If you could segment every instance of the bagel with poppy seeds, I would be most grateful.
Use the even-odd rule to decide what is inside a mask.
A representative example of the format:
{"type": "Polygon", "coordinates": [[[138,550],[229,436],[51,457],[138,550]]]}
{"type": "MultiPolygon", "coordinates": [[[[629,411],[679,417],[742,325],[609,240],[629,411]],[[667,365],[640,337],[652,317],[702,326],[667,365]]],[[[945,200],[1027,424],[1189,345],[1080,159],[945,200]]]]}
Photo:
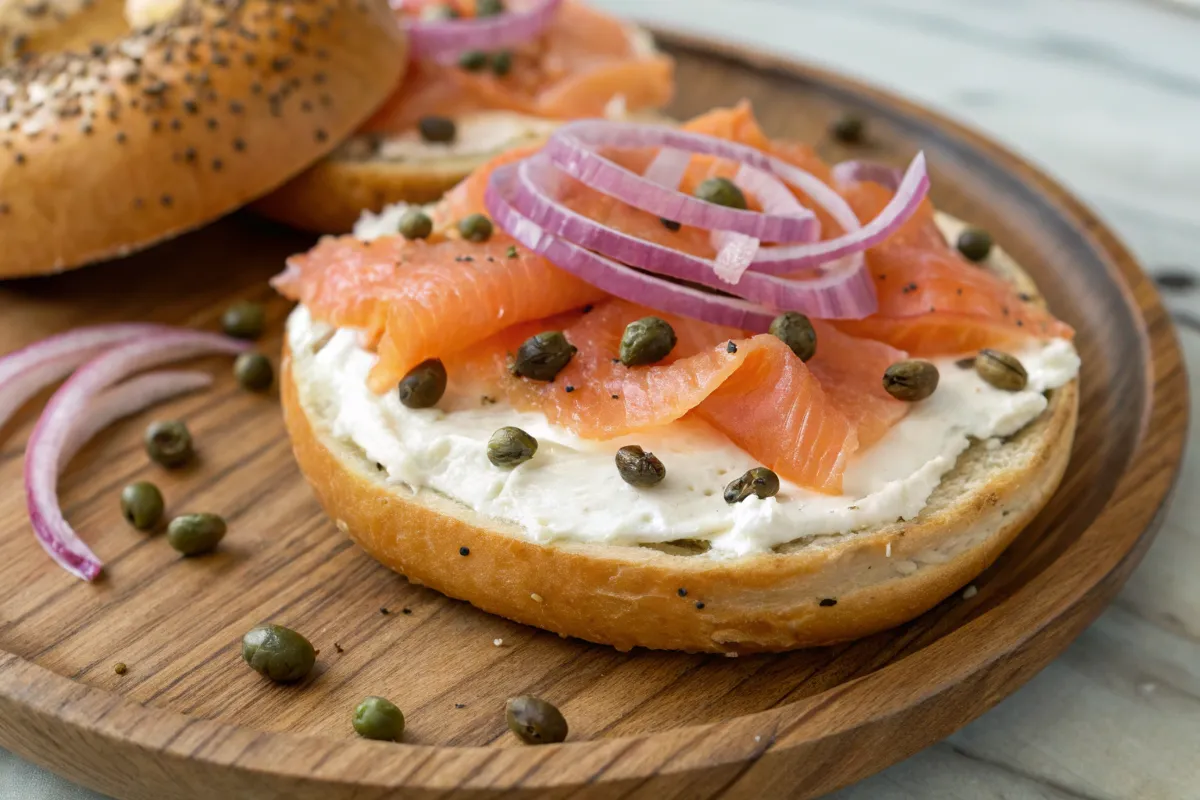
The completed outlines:
{"type": "MultiPolygon", "coordinates": [[[[413,489],[375,463],[343,426],[342,403],[358,409],[358,397],[330,387],[318,361],[331,336],[291,322],[280,376],[285,419],[299,466],[338,529],[355,540],[369,555],[413,581],[518,622],[627,650],[633,647],[746,654],[829,644],[868,635],[912,619],[963,587],[988,567],[1051,499],[1067,467],[1077,419],[1078,380],[1065,373],[1040,414],[1011,436],[972,442],[940,481],[917,516],[830,535],[798,535],[791,541],[741,556],[698,545],[693,532],[679,531],[678,540],[649,544],[531,536],[520,524],[484,514],[448,495],[426,487],[413,489]]],[[[1036,300],[1037,290],[1023,272],[999,253],[988,264],[1036,300]]],[[[407,450],[399,431],[388,449],[421,464],[421,456],[407,450]]]]}
{"type": "Polygon", "coordinates": [[[50,273],[131,252],[208,222],[268,191],[331,150],[383,101],[406,66],[407,42],[384,0],[188,0],[180,5],[140,4],[129,7],[135,21],[161,20],[131,29],[117,0],[47,0],[30,7],[7,3],[0,17],[0,36],[7,59],[0,74],[0,233],[6,245],[0,257],[0,278],[50,273]]]}

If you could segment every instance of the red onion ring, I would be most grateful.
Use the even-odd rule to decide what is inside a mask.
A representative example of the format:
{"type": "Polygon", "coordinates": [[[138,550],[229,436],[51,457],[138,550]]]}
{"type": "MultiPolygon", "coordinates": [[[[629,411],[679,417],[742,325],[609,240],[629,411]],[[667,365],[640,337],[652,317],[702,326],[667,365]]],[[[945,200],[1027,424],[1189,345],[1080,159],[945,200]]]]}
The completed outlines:
{"type": "Polygon", "coordinates": [[[776,315],[773,311],[737,298],[714,294],[678,284],[638,271],[550,233],[520,213],[511,201],[514,191],[515,165],[509,165],[496,170],[485,191],[485,204],[495,223],[526,248],[546,258],[561,268],[615,296],[659,310],[705,320],[714,323],[756,332],[765,332],[776,315]]]}
{"type": "MultiPolygon", "coordinates": [[[[507,12],[493,16],[443,20],[424,20],[416,18],[402,18],[402,23],[408,34],[411,57],[418,59],[434,59],[452,57],[471,50],[490,51],[519,44],[536,37],[551,23],[563,0],[536,0],[527,9],[507,12]]],[[[392,0],[393,8],[403,8],[402,0],[392,0]]]]}
{"type": "Polygon", "coordinates": [[[551,137],[543,151],[560,169],[594,189],[662,218],[709,230],[731,231],[769,242],[813,242],[819,235],[819,226],[814,214],[806,208],[804,216],[749,211],[719,206],[658,184],[621,166],[596,151],[602,147],[626,149],[649,148],[671,148],[694,154],[711,155],[739,162],[780,177],[774,166],[784,163],[750,147],[709,136],[657,126],[595,120],[567,124],[551,137]]]}
{"type": "Polygon", "coordinates": [[[841,162],[832,167],[832,176],[835,182],[842,184],[867,181],[877,183],[894,192],[898,190],[904,175],[902,170],[874,162],[858,160],[841,162]]]}
{"type": "Polygon", "coordinates": [[[40,390],[65,377],[80,365],[104,349],[136,338],[159,334],[173,329],[165,326],[146,324],[111,324],[82,327],[46,338],[0,358],[0,426],[4,425],[12,415],[40,390]]]}
{"type": "MultiPolygon", "coordinates": [[[[746,272],[732,285],[717,276],[713,261],[629,235],[591,220],[555,200],[545,187],[553,187],[562,174],[542,156],[535,156],[500,169],[492,180],[502,184],[500,193],[506,203],[525,221],[586,251],[593,251],[622,263],[614,266],[631,273],[621,264],[627,264],[669,277],[690,281],[731,293],[765,307],[760,309],[764,315],[771,309],[796,310],[819,318],[861,318],[875,312],[878,306],[869,273],[862,269],[850,273],[832,270],[818,278],[789,280],[753,271],[746,272]],[[550,224],[541,226],[534,219],[547,220],[550,224]]],[[[543,256],[585,280],[592,280],[543,251],[543,256]]],[[[498,225],[523,243],[495,214],[489,200],[488,207],[498,225]]],[[[588,275],[595,275],[601,265],[589,264],[588,275]]],[[[610,272],[610,262],[606,257],[604,267],[610,272]]],[[[723,322],[747,329],[754,327],[723,322]]],[[[625,298],[641,303],[636,296],[625,298]]]]}
{"type": "Polygon", "coordinates": [[[247,343],[215,334],[171,329],[120,345],[94,358],[78,370],[50,399],[27,443],[24,474],[27,508],[38,541],[54,560],[74,575],[86,580],[93,580],[101,569],[101,563],[65,520],[57,500],[57,480],[63,455],[79,443],[75,434],[95,397],[130,374],[159,364],[210,353],[240,353],[250,348],[247,343]]]}

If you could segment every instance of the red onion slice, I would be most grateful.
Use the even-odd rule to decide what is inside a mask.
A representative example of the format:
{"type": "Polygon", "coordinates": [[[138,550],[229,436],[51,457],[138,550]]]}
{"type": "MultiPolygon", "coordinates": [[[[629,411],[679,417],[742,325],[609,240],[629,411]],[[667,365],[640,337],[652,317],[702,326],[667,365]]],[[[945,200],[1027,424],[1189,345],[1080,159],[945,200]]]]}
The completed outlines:
{"type": "MultiPolygon", "coordinates": [[[[436,59],[452,57],[471,50],[491,51],[520,44],[536,37],[550,24],[563,0],[534,0],[529,7],[492,16],[442,20],[425,20],[417,18],[403,18],[402,23],[408,32],[411,57],[418,59],[436,59]]],[[[401,8],[404,3],[392,0],[393,8],[401,8]]]]}
{"type": "Polygon", "coordinates": [[[684,151],[668,148],[661,148],[643,174],[645,179],[665,188],[677,189],[683,178],[690,164],[691,154],[684,151]]]}
{"type": "Polygon", "coordinates": [[[137,338],[174,330],[165,326],[146,324],[113,324],[83,327],[49,337],[0,358],[0,426],[4,425],[13,414],[40,390],[65,377],[81,364],[108,347],[137,338]]]}
{"type": "Polygon", "coordinates": [[[169,329],[118,346],[96,357],[79,369],[50,399],[27,443],[24,475],[28,513],[38,540],[54,560],[74,575],[86,580],[93,580],[101,569],[100,562],[65,520],[57,500],[57,483],[60,464],[64,454],[80,443],[76,433],[96,396],[130,374],[164,363],[210,353],[240,353],[250,348],[247,343],[210,333],[169,329]]]}
{"type": "Polygon", "coordinates": [[[519,212],[511,202],[516,164],[496,170],[486,189],[485,203],[495,223],[526,248],[546,258],[561,268],[615,296],[660,310],[754,332],[766,331],[775,315],[773,311],[737,298],[714,294],[678,284],[638,271],[549,233],[519,212]]]}
{"type": "Polygon", "coordinates": [[[800,189],[829,212],[845,232],[841,237],[807,244],[784,245],[760,250],[751,269],[776,274],[787,274],[846,257],[855,256],[860,259],[863,251],[885,240],[915,213],[926,196],[930,185],[924,153],[920,152],[914,157],[887,206],[869,223],[862,225],[854,212],[842,197],[822,181],[806,171],[781,163],[777,168],[781,179],[800,189]]]}
{"type": "Polygon", "coordinates": [[[832,169],[832,176],[835,182],[841,184],[867,181],[877,183],[892,191],[897,191],[901,183],[904,174],[902,170],[874,162],[859,160],[839,162],[832,169]]]}
{"type": "Polygon", "coordinates": [[[660,217],[703,229],[731,231],[769,242],[811,242],[819,236],[819,226],[814,214],[806,208],[803,216],[749,211],[719,206],[656,183],[623,167],[597,152],[602,146],[623,149],[652,148],[672,148],[690,153],[712,155],[741,162],[771,174],[778,174],[771,165],[778,160],[749,147],[713,137],[659,126],[592,120],[567,124],[551,137],[543,151],[563,171],[596,190],[660,217]]]}
{"type": "MultiPolygon", "coordinates": [[[[536,156],[498,170],[492,181],[501,184],[501,199],[521,217],[547,234],[615,260],[665,276],[689,281],[732,293],[769,309],[796,310],[819,318],[861,318],[877,311],[877,301],[872,281],[866,269],[830,271],[820,277],[811,279],[785,279],[753,271],[746,272],[733,284],[726,283],[716,274],[714,262],[609,228],[568,208],[552,197],[563,174],[543,157],[536,156]]],[[[547,254],[541,253],[557,265],[587,280],[585,276],[547,254]]],[[[524,239],[517,237],[497,219],[497,224],[524,243],[524,239]]],[[[623,271],[633,271],[616,264],[623,271]]]]}

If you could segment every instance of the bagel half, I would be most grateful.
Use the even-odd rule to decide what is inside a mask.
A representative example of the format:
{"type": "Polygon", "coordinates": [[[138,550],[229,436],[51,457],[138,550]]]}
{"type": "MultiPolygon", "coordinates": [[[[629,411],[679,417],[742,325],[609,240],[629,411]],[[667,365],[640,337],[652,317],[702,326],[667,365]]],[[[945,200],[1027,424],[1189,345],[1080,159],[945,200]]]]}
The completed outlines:
{"type": "Polygon", "coordinates": [[[384,100],[406,66],[407,45],[384,0],[192,0],[167,13],[164,21],[129,32],[117,0],[54,0],[66,7],[61,24],[49,25],[40,16],[23,30],[14,14],[0,18],[0,29],[12,58],[0,71],[0,231],[6,245],[0,256],[0,278],[49,273],[124,254],[205,223],[265,193],[330,151],[384,100]],[[82,45],[94,37],[107,39],[105,44],[82,45]]]}
{"type": "MultiPolygon", "coordinates": [[[[992,563],[1049,500],[1059,484],[1069,459],[1077,417],[1077,379],[1052,392],[1046,411],[997,448],[974,442],[942,481],[917,519],[844,535],[812,537],[787,543],[770,553],[718,559],[685,547],[531,543],[512,523],[483,516],[451,498],[429,490],[395,489],[359,449],[331,434],[331,410],[320,407],[309,390],[307,373],[313,353],[285,351],[281,379],[285,418],[298,463],[329,516],[370,555],[413,581],[516,621],[625,650],[638,646],[659,649],[737,653],[786,650],[850,640],[894,626],[921,614],[969,582],[992,563]]],[[[1034,293],[1031,281],[1013,265],[997,266],[1023,289],[1034,293]]]]}
{"type": "MultiPolygon", "coordinates": [[[[376,134],[358,134],[347,141],[332,154],[255,204],[255,209],[266,216],[297,228],[322,233],[344,233],[350,231],[363,210],[377,211],[396,203],[423,204],[433,202],[479,167],[506,151],[536,144],[550,135],[560,122],[506,112],[489,115],[486,111],[466,121],[458,119],[459,127],[503,124],[503,135],[487,137],[487,144],[466,152],[447,145],[441,153],[438,145],[427,145],[415,154],[401,153],[389,146],[389,140],[417,142],[415,131],[393,137],[376,134]]],[[[658,52],[648,31],[629,25],[629,36],[637,51],[648,57],[658,52]]],[[[657,111],[645,110],[633,116],[647,120],[665,120],[657,111]]],[[[620,102],[611,104],[613,116],[623,116],[620,102]]]]}

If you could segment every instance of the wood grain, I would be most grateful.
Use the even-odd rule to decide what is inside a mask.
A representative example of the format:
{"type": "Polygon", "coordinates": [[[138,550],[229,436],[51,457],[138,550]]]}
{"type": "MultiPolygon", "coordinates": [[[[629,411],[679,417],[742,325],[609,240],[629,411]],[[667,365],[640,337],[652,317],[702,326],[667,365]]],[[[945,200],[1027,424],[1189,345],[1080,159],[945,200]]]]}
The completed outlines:
{"type": "MultiPolygon", "coordinates": [[[[1173,332],[1150,281],[1100,222],[1061,188],[999,146],[902,100],[823,72],[668,35],[680,63],[680,117],[749,96],[772,134],[818,141],[830,159],[850,154],[823,137],[828,121],[849,107],[870,117],[870,142],[854,154],[898,161],[923,147],[934,165],[934,201],[951,212],[984,225],[1035,275],[1054,309],[1078,329],[1083,365],[1080,429],[1067,479],[1043,514],[978,582],[980,593],[968,602],[954,597],[908,625],[855,643],[777,656],[727,658],[640,652],[624,654],[507,623],[404,581],[363,556],[322,516],[292,461],[275,401],[237,391],[223,362],[210,362],[221,378],[212,392],[178,401],[153,415],[186,418],[201,449],[198,465],[176,474],[148,466],[139,445],[146,416],[111,428],[74,461],[61,482],[66,514],[107,564],[105,578],[92,587],[67,577],[44,556],[29,531],[19,485],[22,446],[37,410],[28,408],[0,437],[0,588],[0,745],[89,786],[121,798],[604,797],[812,797],[854,781],[914,752],[974,718],[1033,675],[1096,616],[1140,559],[1177,471],[1187,419],[1186,385],[1173,332]],[[115,508],[119,487],[133,478],[152,478],[165,490],[170,511],[214,510],[229,519],[231,532],[216,556],[180,561],[161,539],[129,530],[115,508]],[[304,631],[321,651],[315,675],[299,687],[271,686],[240,664],[237,643],[244,630],[266,619],[304,631]],[[571,743],[525,748],[504,731],[503,699],[525,691],[545,696],[561,707],[572,724],[571,743]],[[406,745],[358,741],[349,727],[350,709],[367,693],[391,697],[409,718],[406,745]]],[[[0,351],[87,320],[149,319],[212,327],[230,299],[249,297],[268,301],[272,325],[263,349],[277,354],[285,306],[264,284],[286,255],[309,246],[309,239],[241,215],[140,256],[63,276],[10,284],[0,290],[0,351]]]]}

